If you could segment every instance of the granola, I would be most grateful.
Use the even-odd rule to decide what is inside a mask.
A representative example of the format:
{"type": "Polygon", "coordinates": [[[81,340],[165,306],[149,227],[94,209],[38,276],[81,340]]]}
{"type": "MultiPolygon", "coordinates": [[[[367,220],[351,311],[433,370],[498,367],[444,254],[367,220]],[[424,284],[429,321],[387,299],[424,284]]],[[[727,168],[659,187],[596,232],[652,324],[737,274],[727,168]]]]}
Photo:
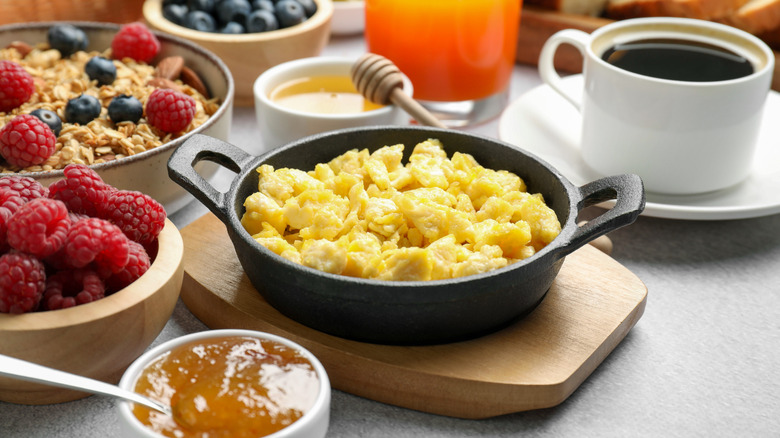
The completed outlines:
{"type": "Polygon", "coordinates": [[[0,112],[0,128],[17,115],[29,113],[40,108],[54,111],[63,120],[63,127],[57,139],[55,152],[43,163],[21,169],[0,160],[0,174],[46,171],[61,169],[72,163],[88,165],[110,161],[137,154],[160,146],[181,135],[201,125],[216,112],[219,106],[219,99],[206,97],[193,87],[177,79],[173,82],[178,86],[177,90],[189,95],[196,100],[196,114],[185,132],[172,134],[157,129],[147,123],[145,118],[141,118],[137,124],[130,122],[115,123],[108,118],[107,107],[113,98],[122,94],[132,95],[144,104],[156,87],[147,82],[155,77],[155,67],[141,62],[136,62],[128,58],[113,61],[117,68],[116,80],[112,84],[100,86],[84,72],[84,66],[93,56],[102,56],[111,59],[111,50],[86,52],[81,51],[62,59],[60,52],[43,43],[34,47],[25,55],[18,45],[12,44],[0,50],[0,60],[9,60],[20,64],[33,76],[35,83],[35,92],[28,102],[8,113],[0,112]],[[72,124],[65,121],[64,112],[68,100],[77,97],[83,93],[91,94],[101,102],[102,109],[99,117],[85,125],[72,124]]]}

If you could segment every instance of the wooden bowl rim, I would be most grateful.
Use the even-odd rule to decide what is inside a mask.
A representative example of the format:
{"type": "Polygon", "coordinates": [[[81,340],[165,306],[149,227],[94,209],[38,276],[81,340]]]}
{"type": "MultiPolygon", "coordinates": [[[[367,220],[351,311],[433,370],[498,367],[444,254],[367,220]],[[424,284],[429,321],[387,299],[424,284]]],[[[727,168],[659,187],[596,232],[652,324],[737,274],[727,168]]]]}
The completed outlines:
{"type": "Polygon", "coordinates": [[[63,328],[87,323],[117,314],[144,301],[161,291],[162,287],[176,272],[183,259],[183,241],[179,231],[170,219],[166,219],[166,223],[158,238],[158,253],[148,271],[132,284],[125,288],[99,300],[65,309],[53,310],[12,315],[8,314],[0,314],[0,333],[31,331],[42,331],[63,328]]]}
{"type": "Polygon", "coordinates": [[[162,17],[162,0],[147,0],[143,6],[143,14],[146,21],[162,31],[197,42],[222,43],[250,43],[269,42],[283,39],[287,37],[302,35],[315,30],[326,24],[331,20],[334,10],[333,0],[314,0],[318,7],[314,15],[302,23],[297,25],[269,32],[235,35],[203,32],[190,29],[175,24],[162,17]]]}

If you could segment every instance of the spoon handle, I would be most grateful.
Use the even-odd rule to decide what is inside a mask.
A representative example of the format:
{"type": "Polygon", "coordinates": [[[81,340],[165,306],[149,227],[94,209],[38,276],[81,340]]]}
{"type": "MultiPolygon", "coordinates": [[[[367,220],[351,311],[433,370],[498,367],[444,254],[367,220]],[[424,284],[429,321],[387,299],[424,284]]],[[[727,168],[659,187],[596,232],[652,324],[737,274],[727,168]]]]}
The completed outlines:
{"type": "Polygon", "coordinates": [[[104,382],[68,373],[29,362],[0,354],[0,376],[4,376],[34,382],[103,395],[126,399],[164,413],[171,415],[170,408],[138,394],[104,382]]]}

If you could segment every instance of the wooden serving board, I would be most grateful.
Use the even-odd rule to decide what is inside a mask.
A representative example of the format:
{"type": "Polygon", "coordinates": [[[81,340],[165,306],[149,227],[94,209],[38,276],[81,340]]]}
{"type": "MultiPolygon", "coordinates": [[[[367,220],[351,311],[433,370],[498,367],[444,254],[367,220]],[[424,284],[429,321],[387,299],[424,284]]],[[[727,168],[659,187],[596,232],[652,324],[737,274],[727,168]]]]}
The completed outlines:
{"type": "Polygon", "coordinates": [[[210,328],[238,328],[265,331],[291,339],[309,349],[324,365],[334,388],[373,400],[426,412],[462,418],[484,418],[510,413],[555,406],[565,400],[591,373],[626,335],[639,319],[645,309],[647,288],[636,276],[609,256],[589,244],[568,256],[545,299],[529,316],[493,334],[468,341],[429,346],[392,346],[363,343],[335,337],[299,324],[276,311],[255,290],[242,270],[223,223],[209,213],[181,230],[184,243],[184,278],[181,295],[184,304],[210,328]]]}
{"type": "MultiPolygon", "coordinates": [[[[533,65],[537,64],[542,47],[547,39],[555,33],[564,29],[578,29],[589,33],[613,21],[605,18],[563,13],[547,10],[532,6],[523,6],[520,22],[516,62],[533,65]]],[[[575,73],[580,73],[582,69],[582,58],[578,51],[569,45],[561,45],[556,54],[554,61],[556,68],[562,72],[575,73]]],[[[772,89],[780,92],[780,52],[774,51],[776,61],[772,84],[772,89]]],[[[773,48],[777,44],[767,41],[773,48]]]]}

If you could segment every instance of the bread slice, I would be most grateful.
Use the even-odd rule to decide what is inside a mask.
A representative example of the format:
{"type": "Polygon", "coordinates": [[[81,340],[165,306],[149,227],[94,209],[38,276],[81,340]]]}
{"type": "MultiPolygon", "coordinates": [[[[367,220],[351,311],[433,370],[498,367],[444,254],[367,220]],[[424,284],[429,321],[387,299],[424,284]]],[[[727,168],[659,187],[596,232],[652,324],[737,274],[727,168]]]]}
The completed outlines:
{"type": "Polygon", "coordinates": [[[608,0],[605,9],[605,14],[608,18],[619,19],[653,16],[668,16],[701,19],[706,20],[716,20],[731,14],[744,4],[748,0],[608,0]]]}
{"type": "Polygon", "coordinates": [[[594,16],[600,16],[604,11],[607,0],[524,0],[524,5],[533,5],[545,9],[570,14],[594,16]]]}
{"type": "Polygon", "coordinates": [[[741,29],[753,34],[759,34],[780,27],[780,0],[750,0],[732,13],[724,17],[718,21],[741,29]]]}

